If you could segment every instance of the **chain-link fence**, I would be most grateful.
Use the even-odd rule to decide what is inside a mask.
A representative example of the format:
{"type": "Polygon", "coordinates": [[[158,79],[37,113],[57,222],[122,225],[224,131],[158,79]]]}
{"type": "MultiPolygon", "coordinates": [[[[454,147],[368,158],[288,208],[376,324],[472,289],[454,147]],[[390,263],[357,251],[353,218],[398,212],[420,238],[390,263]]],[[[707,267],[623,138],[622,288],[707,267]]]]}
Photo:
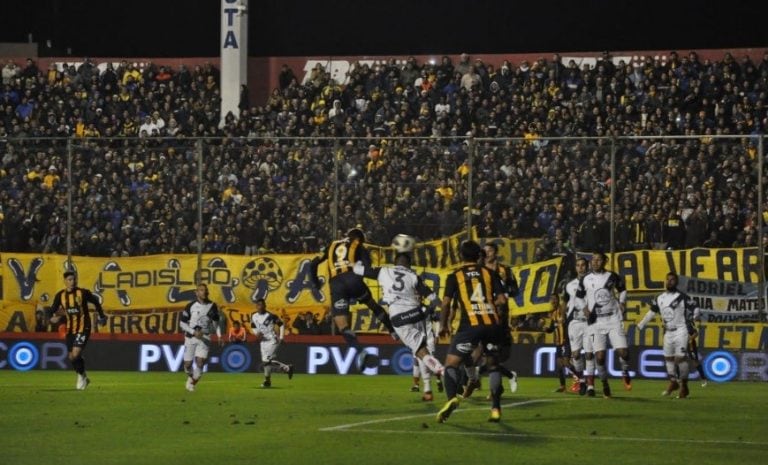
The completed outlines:
{"type": "Polygon", "coordinates": [[[764,201],[764,136],[695,135],[668,137],[565,138],[531,135],[524,138],[290,138],[132,138],[2,139],[2,251],[56,253],[71,256],[139,256],[166,253],[253,255],[275,253],[313,253],[351,227],[362,227],[371,244],[388,245],[394,234],[406,233],[426,242],[473,231],[480,238],[537,238],[535,251],[528,261],[577,252],[738,247],[757,247],[763,243],[764,201]]]}
{"type": "Polygon", "coordinates": [[[675,137],[476,139],[461,138],[275,139],[96,139],[8,139],[3,141],[3,250],[65,253],[94,256],[218,252],[249,254],[270,252],[295,253],[311,251],[353,226],[362,226],[373,243],[386,244],[395,233],[408,233],[422,240],[436,239],[475,228],[482,237],[540,238],[550,250],[616,251],[659,248],[756,247],[762,238],[762,136],[683,136],[675,137]]]}

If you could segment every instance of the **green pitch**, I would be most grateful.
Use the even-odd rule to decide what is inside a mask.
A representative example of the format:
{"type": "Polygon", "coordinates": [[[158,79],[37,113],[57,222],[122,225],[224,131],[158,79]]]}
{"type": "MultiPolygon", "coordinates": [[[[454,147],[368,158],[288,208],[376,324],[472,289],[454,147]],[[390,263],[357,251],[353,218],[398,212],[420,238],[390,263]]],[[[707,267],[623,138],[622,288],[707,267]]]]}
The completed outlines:
{"type": "Polygon", "coordinates": [[[436,391],[435,402],[421,402],[421,394],[409,392],[410,376],[346,376],[297,374],[290,382],[284,375],[273,375],[273,389],[260,389],[260,374],[206,374],[193,394],[184,390],[184,374],[154,373],[90,372],[92,383],[86,391],[76,391],[74,373],[45,371],[20,372],[0,371],[0,462],[5,465],[30,464],[313,464],[517,464],[707,464],[762,463],[768,451],[768,387],[765,383],[691,384],[691,399],[679,400],[659,396],[666,382],[636,380],[633,392],[624,392],[618,379],[613,382],[614,399],[581,398],[577,395],[551,392],[557,383],[552,379],[521,379],[518,394],[505,394],[502,423],[487,423],[489,410],[485,386],[462,404],[444,425],[435,422],[435,414],[446,398],[436,391]]]}

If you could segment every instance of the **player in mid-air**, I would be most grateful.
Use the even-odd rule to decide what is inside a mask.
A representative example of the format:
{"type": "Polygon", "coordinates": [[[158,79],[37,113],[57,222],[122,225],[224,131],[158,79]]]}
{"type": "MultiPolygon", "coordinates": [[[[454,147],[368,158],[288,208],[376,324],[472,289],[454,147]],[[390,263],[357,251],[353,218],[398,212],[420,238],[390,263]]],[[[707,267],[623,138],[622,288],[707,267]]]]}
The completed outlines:
{"type": "Polygon", "coordinates": [[[196,286],[196,299],[187,304],[180,317],[180,327],[185,336],[183,361],[185,373],[187,374],[186,389],[192,393],[202,376],[203,368],[208,358],[211,342],[211,331],[214,326],[220,344],[223,344],[221,329],[219,325],[219,312],[217,304],[208,299],[208,288],[206,284],[201,283],[196,286]]]}
{"type": "Polygon", "coordinates": [[[288,379],[292,379],[294,370],[292,365],[284,363],[276,359],[277,351],[284,338],[285,332],[284,322],[276,315],[268,311],[265,300],[259,298],[255,303],[256,307],[256,311],[251,318],[251,330],[257,341],[260,341],[260,348],[262,363],[262,368],[264,373],[265,379],[260,387],[267,388],[271,387],[271,377],[272,369],[275,368],[287,374],[288,379]],[[279,332],[274,331],[277,325],[279,332]]]}
{"type": "Polygon", "coordinates": [[[91,318],[88,307],[89,303],[93,305],[98,315],[98,322],[100,326],[106,324],[106,318],[99,300],[89,290],[77,287],[77,277],[74,271],[66,271],[63,275],[66,287],[54,296],[49,312],[50,316],[50,322],[54,325],[58,324],[62,317],[66,320],[66,342],[68,353],[68,358],[74,370],[77,374],[76,389],[83,390],[91,383],[85,371],[85,362],[82,356],[82,352],[85,348],[89,339],[92,327],[91,318]]]}
{"type": "MultiPolygon", "coordinates": [[[[606,353],[608,341],[618,354],[621,366],[624,385],[625,389],[631,390],[631,380],[629,372],[628,346],[623,324],[627,294],[624,279],[617,274],[605,269],[607,258],[603,252],[597,252],[592,255],[591,266],[593,270],[580,279],[576,296],[585,300],[593,347],[598,376],[602,381],[604,397],[611,397],[611,391],[608,381],[608,374],[606,368],[606,353]]],[[[588,386],[588,395],[594,395],[594,388],[590,391],[588,386]]]]}
{"type": "Polygon", "coordinates": [[[661,394],[667,396],[680,388],[677,398],[685,398],[689,396],[688,379],[690,369],[687,350],[690,336],[695,334],[694,318],[698,316],[699,310],[694,300],[684,293],[677,289],[678,281],[678,274],[671,272],[666,275],[666,290],[659,295],[652,301],[650,309],[636,327],[641,330],[657,315],[661,316],[664,331],[663,348],[666,368],[669,379],[669,385],[661,394]]]}
{"type": "Polygon", "coordinates": [[[374,300],[369,289],[361,276],[355,274],[352,269],[359,260],[366,268],[371,266],[370,254],[364,245],[365,237],[363,231],[357,228],[353,228],[347,232],[346,238],[332,242],[321,256],[315,257],[311,262],[310,276],[314,285],[317,289],[321,289],[322,283],[318,275],[318,268],[321,263],[327,262],[327,267],[331,300],[331,314],[336,327],[349,346],[355,348],[358,352],[357,366],[360,371],[369,366],[378,362],[375,356],[360,350],[358,339],[350,324],[351,317],[350,304],[356,302],[361,302],[367,306],[388,330],[390,334],[395,333],[385,310],[374,300]]]}
{"type": "MultiPolygon", "coordinates": [[[[443,375],[443,366],[427,347],[427,324],[432,324],[429,320],[429,312],[439,305],[439,300],[435,294],[411,268],[410,250],[403,248],[396,254],[394,266],[373,267],[367,266],[360,262],[355,264],[354,271],[357,275],[378,280],[382,290],[382,299],[388,307],[390,321],[398,337],[413,353],[418,360],[424,363],[430,372],[439,376],[443,375]],[[424,312],[422,302],[425,298],[429,302],[430,310],[424,312]]],[[[431,391],[429,397],[431,401],[431,391]]]]}

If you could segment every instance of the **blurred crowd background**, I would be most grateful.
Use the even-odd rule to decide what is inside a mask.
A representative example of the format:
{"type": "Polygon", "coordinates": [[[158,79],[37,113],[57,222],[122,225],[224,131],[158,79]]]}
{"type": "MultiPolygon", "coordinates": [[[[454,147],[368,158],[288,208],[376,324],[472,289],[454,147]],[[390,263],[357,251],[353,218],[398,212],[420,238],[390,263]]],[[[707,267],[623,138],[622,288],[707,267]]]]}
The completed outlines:
{"type": "Polygon", "coordinates": [[[447,56],[433,64],[416,60],[352,66],[344,86],[319,64],[303,85],[286,65],[267,102],[251,102],[247,86],[241,89],[240,114],[219,115],[219,70],[209,64],[172,68],[151,64],[83,62],[40,70],[34,61],[2,63],[0,98],[0,250],[90,256],[134,256],[163,253],[227,253],[231,254],[312,253],[350,227],[363,227],[372,243],[387,245],[394,234],[405,233],[427,241],[476,226],[481,237],[541,238],[540,257],[576,251],[757,246],[760,223],[768,218],[760,202],[762,139],[767,124],[768,52],[759,62],[726,53],[718,60],[700,60],[694,51],[623,62],[603,53],[594,66],[565,62],[557,55],[535,61],[487,63],[465,54],[454,62],[447,56]]]}

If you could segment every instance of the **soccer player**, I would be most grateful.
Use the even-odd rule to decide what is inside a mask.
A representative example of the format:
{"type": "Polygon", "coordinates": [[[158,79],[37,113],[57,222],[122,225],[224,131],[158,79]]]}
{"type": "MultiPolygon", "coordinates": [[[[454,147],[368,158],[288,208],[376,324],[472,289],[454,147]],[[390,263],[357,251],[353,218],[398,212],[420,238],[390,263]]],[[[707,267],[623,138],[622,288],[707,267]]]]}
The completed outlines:
{"type": "MultiPolygon", "coordinates": [[[[418,384],[421,379],[423,392],[422,401],[432,401],[434,398],[431,385],[432,373],[423,361],[414,353],[413,375],[414,383],[411,389],[412,392],[418,392],[419,388],[418,384]]],[[[437,337],[433,327],[433,322],[437,321],[439,317],[430,306],[426,310],[427,314],[427,318],[425,322],[426,332],[426,347],[428,352],[434,355],[436,348],[437,337]]],[[[436,379],[437,391],[443,392],[442,378],[439,375],[436,379]]]]}
{"type": "Polygon", "coordinates": [[[445,361],[444,382],[445,390],[448,400],[437,414],[437,421],[443,424],[460,404],[460,397],[457,392],[459,385],[459,366],[463,362],[471,383],[475,373],[472,353],[481,342],[486,348],[486,363],[489,373],[489,382],[492,401],[491,415],[489,421],[500,422],[501,412],[500,400],[503,389],[501,383],[501,374],[498,368],[498,351],[501,344],[499,327],[502,323],[496,306],[506,304],[506,295],[497,273],[478,263],[482,249],[474,240],[463,241],[459,248],[460,255],[463,262],[461,266],[448,275],[441,307],[439,336],[443,337],[451,334],[450,320],[452,304],[457,303],[456,312],[459,316],[459,325],[451,340],[445,361]]]}
{"type": "MultiPolygon", "coordinates": [[[[586,300],[588,322],[592,327],[590,328],[594,353],[598,375],[602,382],[604,397],[611,398],[611,391],[608,382],[608,375],[605,365],[608,340],[619,356],[625,389],[631,390],[631,379],[629,373],[628,347],[623,325],[627,292],[624,280],[618,274],[605,270],[607,258],[603,252],[595,252],[592,257],[591,263],[592,271],[580,279],[576,296],[586,300]]],[[[594,386],[591,391],[588,386],[588,395],[594,396],[594,386]]]]}
{"type": "Polygon", "coordinates": [[[695,334],[694,318],[699,311],[694,300],[684,293],[677,290],[678,280],[678,274],[671,272],[666,275],[666,290],[652,301],[650,309],[636,327],[641,331],[657,314],[661,316],[664,331],[663,348],[667,373],[670,381],[668,387],[661,394],[667,396],[680,388],[677,398],[686,398],[689,394],[688,381],[689,367],[687,350],[690,336],[695,334]]]}
{"type": "Polygon", "coordinates": [[[347,237],[331,242],[323,255],[314,258],[311,262],[311,278],[315,287],[319,290],[322,284],[317,274],[318,266],[327,260],[329,284],[331,299],[331,314],[336,327],[349,346],[355,348],[358,352],[357,368],[362,371],[367,366],[377,361],[375,357],[360,350],[359,343],[356,335],[352,330],[350,325],[351,315],[349,307],[351,302],[360,302],[366,305],[393,335],[394,330],[385,311],[373,298],[369,289],[364,282],[362,277],[353,273],[353,268],[356,262],[360,261],[366,268],[371,266],[370,254],[364,246],[365,235],[359,228],[353,228],[347,232],[347,237]]]}
{"type": "Polygon", "coordinates": [[[185,387],[188,391],[193,392],[202,375],[203,369],[207,361],[211,343],[211,331],[214,326],[220,344],[223,344],[221,329],[219,325],[219,313],[218,306],[208,298],[209,294],[207,284],[201,283],[196,286],[196,299],[187,304],[180,317],[180,327],[185,335],[183,362],[187,379],[185,387]]]}
{"type": "Polygon", "coordinates": [[[551,311],[549,317],[550,322],[544,330],[548,333],[554,333],[554,340],[556,352],[557,367],[556,371],[558,375],[559,385],[554,392],[566,392],[565,368],[570,366],[570,361],[571,351],[566,328],[566,313],[565,309],[560,302],[560,298],[558,294],[551,295],[551,311]]]}
{"type": "MultiPolygon", "coordinates": [[[[501,335],[501,342],[498,355],[498,368],[501,373],[509,379],[510,388],[513,393],[517,391],[517,373],[501,364],[510,358],[511,353],[512,339],[511,335],[509,306],[508,301],[497,307],[501,321],[500,329],[501,335]]],[[[483,263],[486,267],[496,272],[500,277],[507,299],[516,297],[519,293],[519,287],[515,277],[510,267],[500,262],[498,258],[498,245],[494,243],[487,243],[483,248],[485,255],[483,263]]]]}
{"type": "Polygon", "coordinates": [[[588,263],[586,259],[581,257],[576,260],[575,267],[576,277],[566,284],[563,297],[564,301],[567,305],[566,321],[568,321],[567,331],[569,339],[571,352],[571,364],[575,374],[579,379],[579,394],[583,396],[587,390],[587,384],[584,371],[585,367],[584,359],[581,354],[582,350],[590,355],[587,364],[587,372],[591,375],[592,386],[594,382],[594,361],[591,340],[588,336],[587,316],[585,310],[586,305],[584,301],[576,296],[580,279],[586,275],[588,263]]]}
{"type": "MultiPolygon", "coordinates": [[[[432,290],[428,288],[421,278],[410,268],[411,262],[410,254],[401,252],[395,256],[395,266],[367,267],[361,262],[356,263],[354,267],[355,274],[369,278],[377,279],[382,289],[382,299],[388,307],[390,321],[398,337],[413,353],[417,359],[424,363],[430,372],[442,376],[444,367],[427,347],[427,324],[431,324],[428,313],[439,305],[439,300],[432,290]],[[426,312],[422,310],[422,302],[425,298],[429,303],[431,309],[426,312]]],[[[423,400],[431,400],[432,395],[430,390],[428,398],[423,400]]]]}
{"type": "Polygon", "coordinates": [[[53,325],[57,325],[61,319],[65,318],[66,330],[66,342],[68,353],[68,358],[77,374],[76,389],[85,390],[90,383],[85,370],[85,364],[82,353],[86,346],[92,329],[91,318],[88,307],[89,303],[93,305],[98,315],[98,325],[106,325],[106,318],[100,302],[97,297],[88,290],[77,286],[77,277],[74,271],[66,271],[63,275],[66,288],[56,293],[49,311],[50,321],[53,325]]]}
{"type": "Polygon", "coordinates": [[[281,362],[275,358],[280,344],[284,341],[285,327],[281,318],[274,314],[267,311],[266,304],[264,299],[258,299],[255,303],[256,307],[256,311],[251,318],[251,330],[257,341],[260,341],[260,348],[263,370],[265,379],[261,386],[263,388],[267,388],[271,387],[271,377],[272,369],[276,368],[288,375],[288,379],[292,379],[294,370],[292,365],[281,362]],[[280,334],[274,330],[277,325],[280,334]]]}

